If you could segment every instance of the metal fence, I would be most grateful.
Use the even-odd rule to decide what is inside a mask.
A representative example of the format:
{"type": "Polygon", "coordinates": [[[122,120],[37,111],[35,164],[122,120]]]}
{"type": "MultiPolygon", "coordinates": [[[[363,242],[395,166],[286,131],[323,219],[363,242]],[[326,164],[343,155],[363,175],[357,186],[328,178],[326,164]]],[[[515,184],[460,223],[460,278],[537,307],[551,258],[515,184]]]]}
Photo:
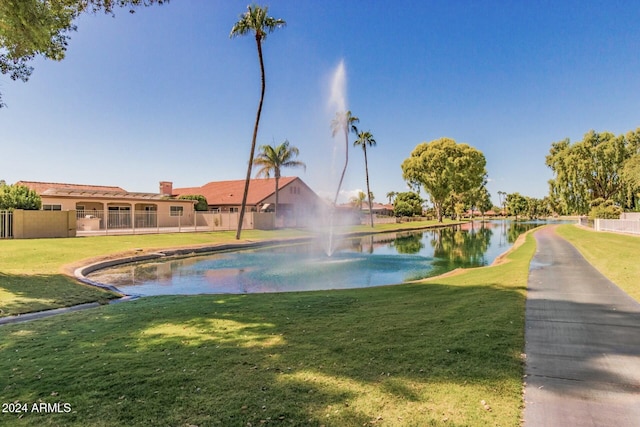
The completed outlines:
{"type": "Polygon", "coordinates": [[[10,211],[0,211],[0,239],[5,239],[13,237],[13,213],[10,211]]]}
{"type": "Polygon", "coordinates": [[[578,224],[582,226],[590,228],[594,228],[594,226],[595,224],[593,219],[589,219],[588,217],[584,216],[578,218],[578,224]]]}
{"type": "Polygon", "coordinates": [[[595,219],[595,231],[606,231],[639,235],[640,235],[640,220],[624,220],[602,219],[595,219]]]}
{"type": "MultiPolygon", "coordinates": [[[[236,212],[197,212],[185,213],[181,212],[160,214],[156,211],[140,211],[115,210],[111,211],[77,211],[76,236],[142,234],[188,232],[198,232],[236,230],[240,214],[236,212]]],[[[256,228],[269,229],[274,227],[269,225],[269,216],[274,214],[249,212],[243,218],[243,229],[249,229],[256,228]]]]}

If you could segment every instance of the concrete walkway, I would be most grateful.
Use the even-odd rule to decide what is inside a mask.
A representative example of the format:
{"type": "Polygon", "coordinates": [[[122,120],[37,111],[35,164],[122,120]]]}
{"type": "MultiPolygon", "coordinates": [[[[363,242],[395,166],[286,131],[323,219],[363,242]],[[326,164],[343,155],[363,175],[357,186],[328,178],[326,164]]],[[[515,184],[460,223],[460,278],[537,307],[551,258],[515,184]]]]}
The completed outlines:
{"type": "Polygon", "coordinates": [[[537,251],[531,263],[526,307],[525,338],[526,367],[524,423],[526,427],[553,426],[613,426],[617,427],[640,426],[640,305],[602,275],[585,260],[574,247],[554,233],[555,227],[546,227],[535,233],[537,251]]]}

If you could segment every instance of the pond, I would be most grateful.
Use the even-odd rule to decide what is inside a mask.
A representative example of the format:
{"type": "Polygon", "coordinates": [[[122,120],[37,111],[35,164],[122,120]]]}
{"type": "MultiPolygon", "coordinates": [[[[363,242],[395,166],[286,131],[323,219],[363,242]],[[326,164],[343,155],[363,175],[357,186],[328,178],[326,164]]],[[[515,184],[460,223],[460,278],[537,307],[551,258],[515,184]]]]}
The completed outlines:
{"type": "Polygon", "coordinates": [[[183,294],[257,293],[357,288],[401,283],[437,275],[456,269],[489,265],[501,254],[508,250],[522,232],[540,225],[538,222],[485,221],[469,223],[459,226],[417,231],[367,235],[363,237],[344,239],[332,256],[327,256],[318,242],[264,247],[257,249],[218,252],[205,255],[140,262],[96,271],[87,277],[91,280],[115,286],[124,294],[145,296],[183,294]]]}

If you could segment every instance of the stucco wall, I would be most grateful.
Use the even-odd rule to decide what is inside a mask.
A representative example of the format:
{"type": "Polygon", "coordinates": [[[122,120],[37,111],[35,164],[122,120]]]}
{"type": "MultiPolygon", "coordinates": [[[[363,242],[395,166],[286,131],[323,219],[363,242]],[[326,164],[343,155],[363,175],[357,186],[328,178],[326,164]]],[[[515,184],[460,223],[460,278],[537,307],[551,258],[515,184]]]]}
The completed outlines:
{"type": "Polygon", "coordinates": [[[13,235],[15,239],[36,238],[76,237],[76,211],[47,211],[15,210],[13,213],[13,235]]]}
{"type": "Polygon", "coordinates": [[[273,230],[275,227],[275,214],[270,212],[268,213],[258,213],[254,212],[249,214],[253,216],[253,228],[260,230],[273,230]]]}

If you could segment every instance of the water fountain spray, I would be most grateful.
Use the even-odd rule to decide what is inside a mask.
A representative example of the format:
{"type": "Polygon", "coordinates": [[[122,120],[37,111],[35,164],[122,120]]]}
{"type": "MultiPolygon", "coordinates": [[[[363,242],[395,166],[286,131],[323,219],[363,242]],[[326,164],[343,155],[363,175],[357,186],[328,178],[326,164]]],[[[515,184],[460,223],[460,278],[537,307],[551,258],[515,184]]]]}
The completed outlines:
{"type": "Polygon", "coordinates": [[[329,217],[329,231],[328,242],[326,250],[327,255],[331,256],[334,250],[333,243],[333,235],[334,219],[337,203],[344,177],[348,164],[348,143],[349,121],[352,119],[350,111],[347,111],[346,104],[346,73],[343,59],[341,60],[333,74],[329,102],[329,109],[337,111],[336,115],[331,124],[333,138],[340,133],[344,133],[345,139],[345,162],[334,198],[329,217]]]}

